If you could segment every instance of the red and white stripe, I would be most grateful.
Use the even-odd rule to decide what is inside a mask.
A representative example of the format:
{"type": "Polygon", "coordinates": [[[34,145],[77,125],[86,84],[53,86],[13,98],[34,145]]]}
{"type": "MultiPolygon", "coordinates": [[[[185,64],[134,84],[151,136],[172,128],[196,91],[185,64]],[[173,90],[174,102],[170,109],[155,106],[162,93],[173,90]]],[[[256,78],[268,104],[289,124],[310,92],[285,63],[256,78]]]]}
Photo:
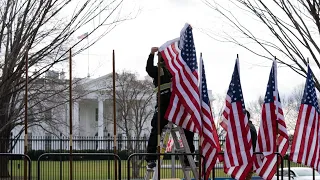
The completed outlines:
{"type": "Polygon", "coordinates": [[[168,120],[190,131],[200,134],[201,138],[202,155],[205,157],[206,163],[206,178],[207,180],[215,164],[217,156],[220,151],[220,146],[213,120],[211,109],[206,103],[200,103],[200,94],[198,86],[198,72],[196,71],[192,72],[180,55],[180,50],[178,47],[178,41],[174,40],[162,46],[160,49],[161,54],[164,59],[168,69],[173,76],[172,83],[172,92],[170,104],[165,116],[168,120]]]}
{"type": "Polygon", "coordinates": [[[202,124],[200,112],[200,99],[198,85],[198,72],[196,71],[192,72],[180,55],[180,50],[178,47],[178,41],[174,41],[173,43],[168,44],[160,51],[166,63],[168,69],[173,76],[172,81],[172,92],[170,105],[167,111],[166,116],[168,120],[186,129],[196,133],[200,133],[202,124]],[[180,116],[183,118],[175,118],[180,116]]]}
{"type": "Polygon", "coordinates": [[[224,129],[227,130],[229,116],[231,107],[231,100],[229,96],[226,97],[226,98],[224,111],[223,111],[220,122],[220,126],[224,129]]]}
{"type": "Polygon", "coordinates": [[[256,152],[261,152],[264,154],[257,154],[255,157],[254,169],[257,174],[264,179],[272,179],[276,171],[277,165],[282,162],[276,160],[280,159],[276,153],[279,152],[283,158],[288,148],[289,144],[289,139],[285,121],[284,122],[284,118],[281,103],[279,99],[279,95],[277,85],[277,66],[275,60],[272,65],[272,70],[273,76],[270,76],[271,80],[274,81],[274,89],[272,92],[273,101],[264,103],[262,109],[261,119],[257,141],[256,152]]]}
{"type": "MultiPolygon", "coordinates": [[[[280,102],[276,100],[274,103],[267,103],[263,104],[262,119],[260,123],[259,131],[257,141],[256,152],[261,152],[264,154],[257,154],[255,160],[254,168],[256,173],[261,177],[265,179],[272,179],[276,171],[277,158],[278,156],[275,152],[280,152],[282,158],[286,154],[289,144],[288,135],[280,102]]],[[[274,98],[276,99],[278,93],[276,90],[274,93],[274,98]]],[[[278,164],[282,162],[279,161],[278,164]]]]}
{"type": "Polygon", "coordinates": [[[319,163],[320,163],[319,157],[320,149],[319,143],[320,131],[319,114],[313,106],[305,104],[301,104],[295,130],[293,142],[291,147],[290,158],[291,161],[302,164],[312,167],[318,171],[320,171],[319,163]]]}
{"type": "Polygon", "coordinates": [[[202,154],[205,158],[206,164],[205,166],[207,170],[206,171],[206,178],[204,179],[208,179],[211,171],[214,167],[217,161],[218,162],[219,162],[218,155],[221,151],[220,143],[219,140],[212,113],[211,108],[210,106],[203,101],[201,104],[202,106],[202,110],[201,108],[202,114],[202,125],[203,123],[202,131],[201,136],[202,134],[201,140],[202,154]]]}
{"type": "Polygon", "coordinates": [[[229,95],[227,95],[226,100],[226,108],[224,112],[227,116],[227,120],[223,121],[225,125],[227,133],[226,138],[224,156],[224,171],[231,176],[236,179],[244,179],[247,175],[252,169],[252,158],[253,154],[251,138],[250,129],[248,124],[248,120],[247,116],[243,113],[241,101],[231,103],[231,99],[229,95]]]}

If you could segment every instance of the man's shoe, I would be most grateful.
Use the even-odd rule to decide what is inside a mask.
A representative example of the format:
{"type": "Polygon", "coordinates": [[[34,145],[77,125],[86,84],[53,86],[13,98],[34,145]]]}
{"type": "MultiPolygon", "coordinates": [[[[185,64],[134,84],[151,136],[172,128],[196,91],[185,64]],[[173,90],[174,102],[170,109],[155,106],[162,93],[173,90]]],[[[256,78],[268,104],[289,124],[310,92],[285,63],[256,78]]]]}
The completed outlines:
{"type": "Polygon", "coordinates": [[[147,168],[152,169],[156,167],[156,161],[154,160],[152,160],[147,163],[147,168]]]}

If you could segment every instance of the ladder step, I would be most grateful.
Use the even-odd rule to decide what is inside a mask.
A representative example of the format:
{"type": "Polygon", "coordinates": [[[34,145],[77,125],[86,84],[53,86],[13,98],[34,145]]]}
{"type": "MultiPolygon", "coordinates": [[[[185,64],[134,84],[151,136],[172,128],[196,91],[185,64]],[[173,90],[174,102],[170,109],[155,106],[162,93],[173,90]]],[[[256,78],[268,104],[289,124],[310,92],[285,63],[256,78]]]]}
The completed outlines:
{"type": "MultiPolygon", "coordinates": [[[[183,129],[180,127],[176,126],[171,122],[169,122],[167,126],[163,129],[163,132],[160,139],[161,141],[160,145],[161,147],[161,151],[167,147],[168,139],[169,141],[169,138],[170,134],[172,138],[175,146],[175,152],[180,153],[182,155],[178,155],[180,160],[181,167],[177,167],[177,168],[181,168],[184,173],[185,180],[189,180],[193,179],[189,176],[191,171],[195,178],[196,179],[198,179],[199,175],[197,171],[200,168],[193,164],[195,163],[193,158],[189,159],[191,155],[184,155],[184,153],[190,153],[190,151],[183,129]],[[190,161],[188,162],[192,165],[186,167],[183,161],[185,159],[181,156],[187,156],[190,161]],[[182,141],[182,146],[184,147],[179,147],[181,146],[181,142],[179,141],[182,141]]],[[[152,174],[153,174],[152,179],[157,179],[158,169],[157,167],[153,168],[148,168],[147,166],[147,169],[144,180],[149,180],[152,174]]],[[[161,168],[168,168],[163,165],[162,164],[163,156],[161,156],[161,162],[160,160],[161,168]]]]}
{"type": "Polygon", "coordinates": [[[174,150],[176,151],[175,152],[181,153],[185,153],[186,150],[183,148],[178,148],[174,150]]]}
{"type": "MultiPolygon", "coordinates": [[[[177,169],[181,168],[182,170],[182,168],[186,170],[184,171],[192,171],[192,168],[189,166],[185,167],[181,167],[184,166],[183,164],[180,168],[179,166],[174,168],[179,168],[177,169]]],[[[154,172],[155,170],[155,168],[147,168],[147,172],[154,172]]],[[[195,168],[198,169],[200,168],[196,166],[195,168]]]]}
{"type": "Polygon", "coordinates": [[[185,167],[184,170],[185,171],[192,171],[192,168],[188,166],[189,167],[185,167]]]}
{"type": "Polygon", "coordinates": [[[147,171],[150,172],[154,172],[155,169],[153,168],[147,168],[147,171]]]}
{"type": "Polygon", "coordinates": [[[179,132],[180,127],[175,127],[171,129],[171,131],[178,132],[179,132]]]}

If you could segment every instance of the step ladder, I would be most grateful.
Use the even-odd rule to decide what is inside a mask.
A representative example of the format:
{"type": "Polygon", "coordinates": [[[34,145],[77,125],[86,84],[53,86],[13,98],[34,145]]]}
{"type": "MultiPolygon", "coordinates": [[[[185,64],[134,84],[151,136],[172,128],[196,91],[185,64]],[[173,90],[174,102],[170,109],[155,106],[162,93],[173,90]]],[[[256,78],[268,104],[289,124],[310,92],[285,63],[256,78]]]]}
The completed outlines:
{"type": "MultiPolygon", "coordinates": [[[[169,122],[164,128],[162,132],[162,135],[160,139],[160,153],[165,153],[166,151],[167,145],[171,133],[171,137],[172,136],[175,148],[175,152],[180,153],[191,153],[188,144],[187,140],[185,136],[183,128],[176,126],[171,122],[169,122]],[[182,141],[182,146],[181,148],[177,133],[179,134],[182,141]]],[[[198,169],[192,155],[186,155],[190,166],[186,167],[184,161],[184,155],[178,155],[183,173],[184,173],[185,180],[191,180],[190,173],[191,172],[192,172],[195,179],[198,180],[199,178],[198,169]]],[[[144,180],[150,180],[152,172],[153,174],[152,180],[158,180],[158,161],[155,163],[157,163],[156,167],[151,169],[147,167],[147,170],[145,175],[144,180]]],[[[161,155],[160,158],[160,166],[161,166],[163,159],[163,155],[161,155]]]]}

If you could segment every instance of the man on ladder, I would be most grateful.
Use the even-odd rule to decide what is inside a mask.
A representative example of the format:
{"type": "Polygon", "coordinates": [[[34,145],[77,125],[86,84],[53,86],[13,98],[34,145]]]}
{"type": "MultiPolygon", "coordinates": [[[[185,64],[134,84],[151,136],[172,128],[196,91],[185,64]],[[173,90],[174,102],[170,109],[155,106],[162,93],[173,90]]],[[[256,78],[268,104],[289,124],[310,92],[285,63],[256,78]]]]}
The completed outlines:
{"type": "MultiPolygon", "coordinates": [[[[160,126],[161,132],[168,123],[168,120],[164,118],[167,109],[169,105],[171,93],[171,80],[172,76],[166,67],[160,53],[159,52],[158,56],[160,62],[159,66],[161,66],[160,75],[160,126]]],[[[151,122],[152,127],[148,142],[147,153],[157,153],[157,147],[158,123],[157,119],[158,115],[157,109],[158,101],[155,108],[155,112],[151,122]]],[[[153,83],[155,86],[157,92],[158,80],[158,67],[154,65],[154,56],[158,49],[157,47],[152,47],[151,52],[147,61],[146,70],[149,76],[153,79],[153,83]]],[[[191,153],[194,153],[195,147],[193,141],[194,137],[194,133],[185,129],[184,131],[191,153]]],[[[157,157],[156,155],[150,155],[145,158],[148,164],[148,168],[152,168],[156,167],[156,163],[157,157]]],[[[189,166],[189,162],[185,156],[184,160],[185,166],[189,166]]]]}

